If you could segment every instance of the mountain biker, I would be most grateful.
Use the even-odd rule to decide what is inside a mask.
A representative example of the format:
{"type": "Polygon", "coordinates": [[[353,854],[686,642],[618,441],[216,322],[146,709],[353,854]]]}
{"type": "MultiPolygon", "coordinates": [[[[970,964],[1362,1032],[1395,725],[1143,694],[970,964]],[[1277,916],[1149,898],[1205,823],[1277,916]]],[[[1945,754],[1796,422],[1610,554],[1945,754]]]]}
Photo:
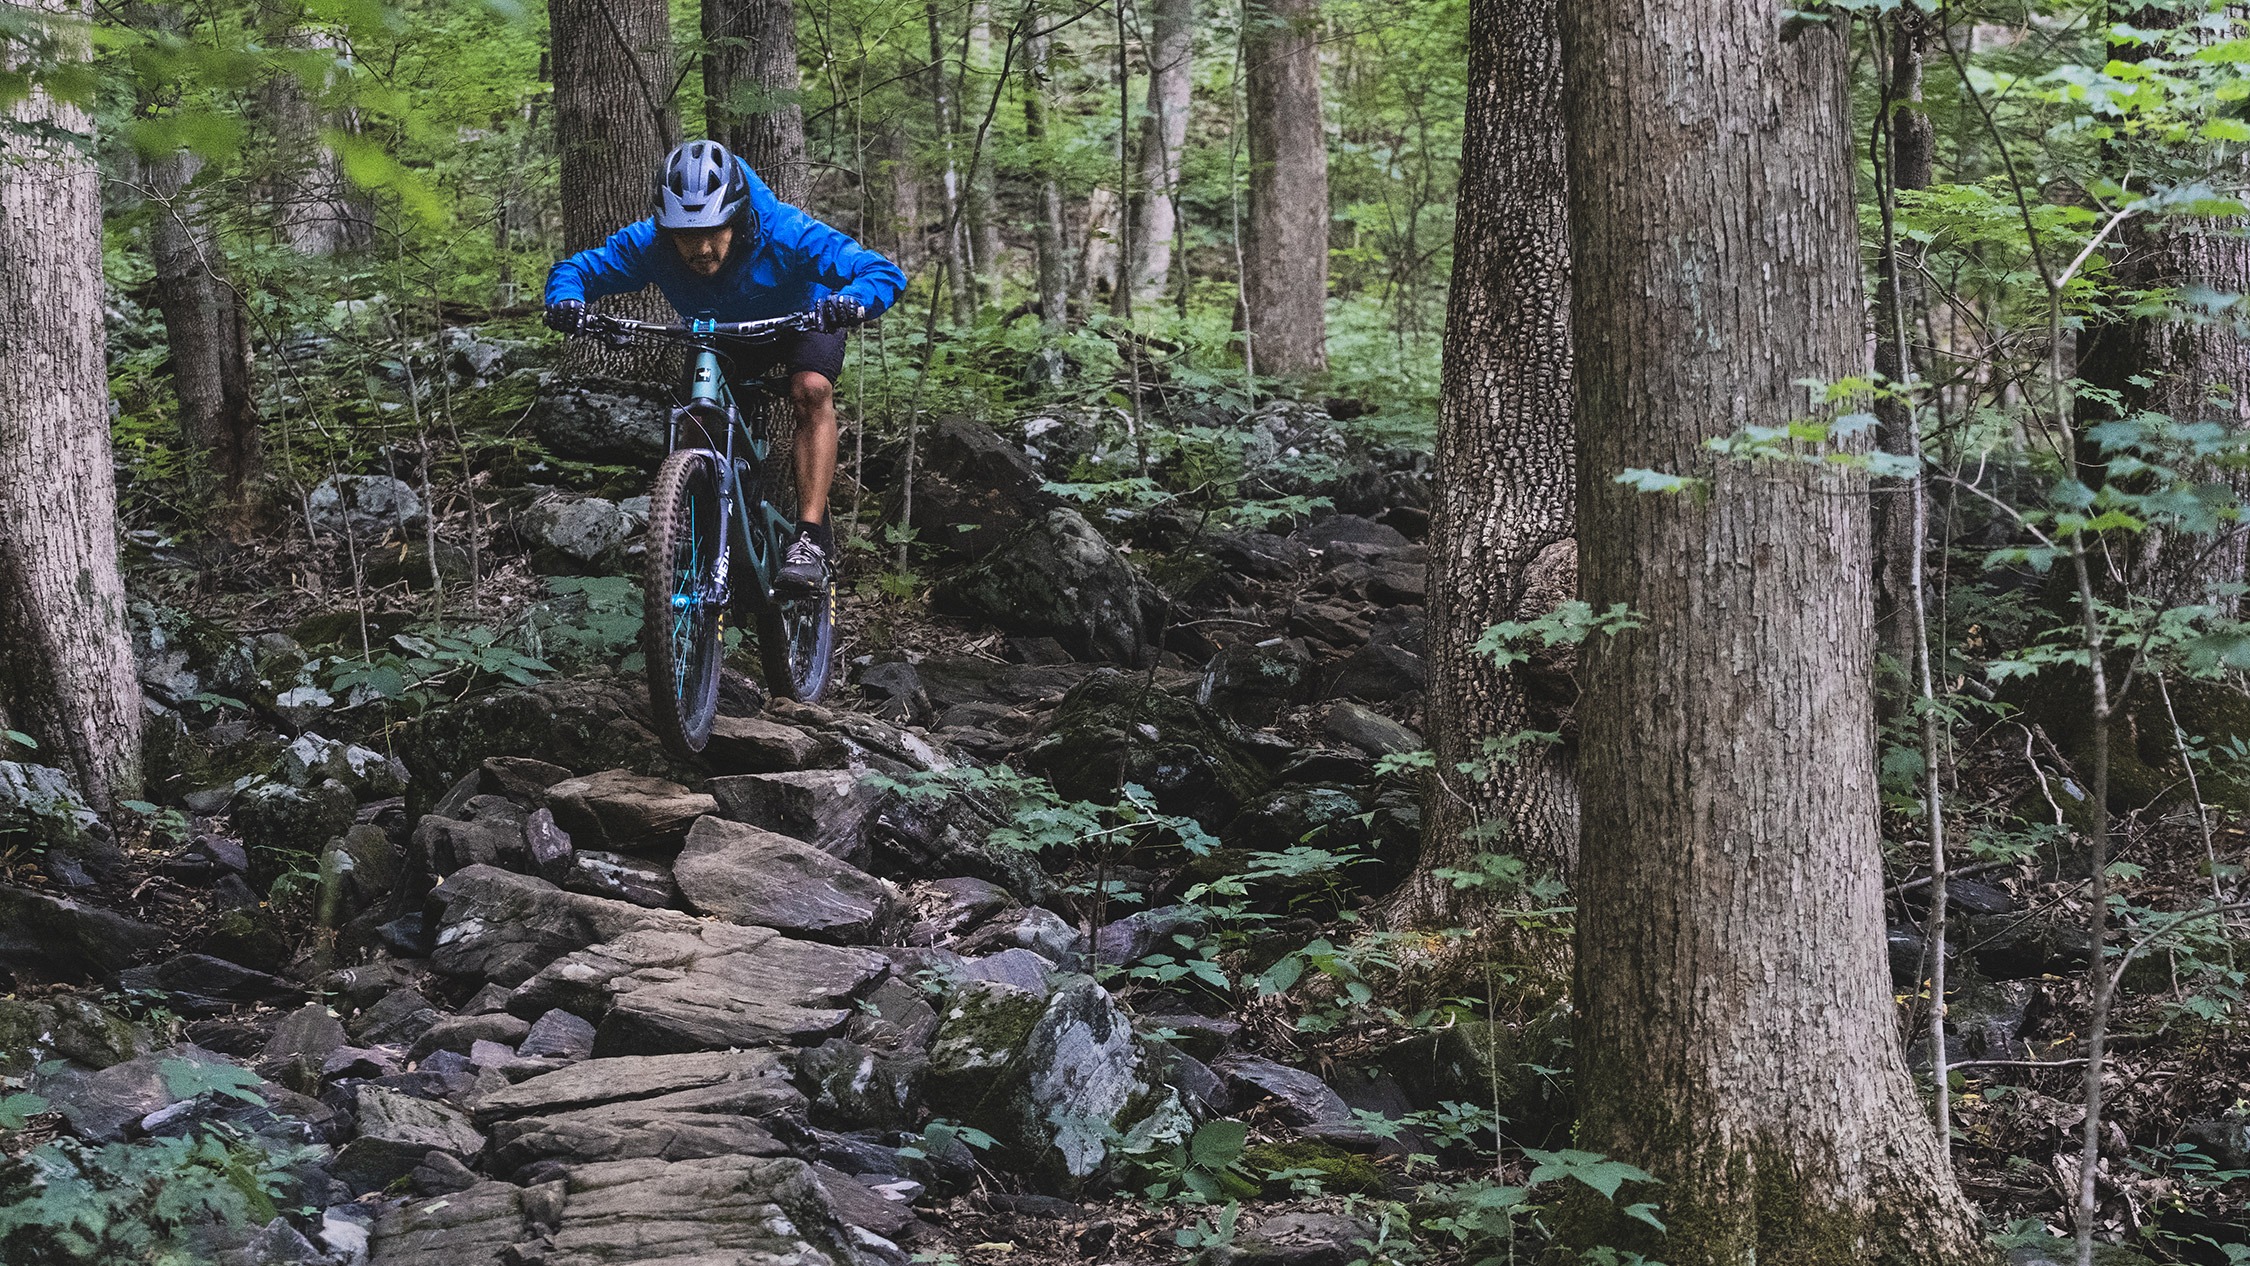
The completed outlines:
{"type": "Polygon", "coordinates": [[[833,388],[843,366],[846,330],[890,308],[906,285],[905,275],[893,262],[798,208],[782,203],[747,164],[717,143],[698,139],[673,148],[659,171],[652,216],[622,228],[602,245],[557,262],[545,288],[546,324],[567,334],[585,327],[588,300],[656,286],[684,320],[752,321],[811,311],[820,325],[721,357],[736,396],[744,399],[738,383],[763,377],[776,365],[786,366],[796,420],[794,464],[798,490],[798,531],[774,580],[778,589],[814,593],[827,584],[835,553],[826,510],[838,456],[833,388]]]}

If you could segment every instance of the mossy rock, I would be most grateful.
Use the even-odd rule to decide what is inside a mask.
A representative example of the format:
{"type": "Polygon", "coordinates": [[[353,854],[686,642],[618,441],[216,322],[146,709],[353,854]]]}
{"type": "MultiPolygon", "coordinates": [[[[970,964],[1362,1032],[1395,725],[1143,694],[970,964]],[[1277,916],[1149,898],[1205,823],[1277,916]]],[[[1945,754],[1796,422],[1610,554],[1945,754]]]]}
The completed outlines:
{"type": "Polygon", "coordinates": [[[220,916],[207,933],[203,943],[205,950],[213,955],[260,971],[279,972],[294,956],[294,941],[283,926],[279,915],[268,907],[234,909],[220,916]]]}
{"type": "MultiPolygon", "coordinates": [[[[2116,813],[2189,804],[2190,792],[2172,716],[2193,744],[2222,745],[2237,739],[2250,743],[2250,696],[2222,683],[2191,680],[2167,681],[2172,707],[2169,713],[2152,677],[2138,675],[2132,691],[2110,722],[2108,807],[2116,813]]],[[[2067,758],[2088,772],[2091,768],[2090,690],[2084,673],[2065,668],[2052,668],[2009,684],[2000,696],[2040,726],[2067,758]]],[[[2250,813],[2250,777],[2211,768],[2196,770],[2204,801],[2250,813]]],[[[2082,831],[2090,827],[2089,805],[2057,786],[2054,797],[2069,823],[2082,831]]],[[[2044,801],[2028,807],[2034,819],[2046,816],[2044,801]]]]}
{"type": "Polygon", "coordinates": [[[1462,1018],[1447,1027],[1416,1035],[1394,1045],[1380,1057],[1381,1068],[1395,1078],[1416,1108],[1435,1109],[1448,1102],[1498,1108],[1510,1138],[1525,1146],[1552,1146],[1561,1140],[1573,1119],[1569,1014],[1558,1006],[1517,1027],[1475,1018],[1462,1018]]]}
{"type": "Polygon", "coordinates": [[[1098,671],[1067,694],[1044,737],[1024,754],[1027,768],[1048,777],[1064,797],[1108,802],[1123,783],[1135,783],[1147,789],[1164,812],[1191,816],[1209,830],[1218,830],[1266,786],[1266,774],[1235,738],[1232,727],[1192,703],[1155,687],[1144,674],[1098,671]]]}
{"type": "Polygon", "coordinates": [[[1381,1196],[1389,1194],[1394,1187],[1388,1174],[1368,1156],[1348,1152],[1329,1144],[1309,1139],[1252,1146],[1243,1151],[1240,1164],[1263,1183],[1264,1194],[1271,1198],[1286,1198],[1294,1194],[1290,1178],[1275,1178],[1268,1175],[1307,1170],[1317,1171],[1324,1193],[1381,1196]]]}
{"type": "Polygon", "coordinates": [[[0,1075],[23,1075],[45,1059],[62,1057],[97,1070],[126,1062],[156,1048],[151,1034],[122,1015],[81,997],[59,995],[41,1000],[0,999],[0,1075]]]}

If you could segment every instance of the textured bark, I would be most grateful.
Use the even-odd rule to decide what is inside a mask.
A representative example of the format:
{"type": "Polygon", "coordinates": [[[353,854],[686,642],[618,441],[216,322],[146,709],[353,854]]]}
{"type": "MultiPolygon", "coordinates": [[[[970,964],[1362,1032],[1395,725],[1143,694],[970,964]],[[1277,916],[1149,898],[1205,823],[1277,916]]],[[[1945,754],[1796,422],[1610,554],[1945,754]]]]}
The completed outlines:
{"type": "Polygon", "coordinates": [[[887,177],[894,258],[909,276],[919,273],[927,257],[923,219],[921,169],[916,157],[913,139],[900,125],[885,128],[881,136],[882,164],[887,177]]]}
{"type": "Polygon", "coordinates": [[[707,46],[703,66],[708,134],[748,161],[784,203],[801,206],[808,196],[809,174],[802,108],[794,0],[704,0],[701,10],[702,32],[707,46]]]}
{"type": "Polygon", "coordinates": [[[1054,161],[1044,150],[1048,131],[1048,95],[1050,36],[1040,29],[1041,16],[1034,7],[1027,16],[1025,97],[1024,102],[1026,138],[1039,163],[1036,194],[1038,205],[1034,222],[1038,294],[1043,322],[1049,330],[1060,330],[1066,325],[1070,265],[1062,189],[1054,161]]]}
{"type": "Polygon", "coordinates": [[[1191,101],[1195,0],[1155,0],[1151,7],[1148,55],[1150,76],[1139,141],[1139,169],[1131,199],[1130,235],[1132,292],[1136,302],[1146,303],[1162,298],[1169,276],[1177,224],[1176,201],[1191,101]]]}
{"type": "Polygon", "coordinates": [[[1438,772],[1427,803],[1424,852],[1414,877],[1393,901],[1393,922],[1456,926],[1474,893],[1433,877],[1435,868],[1467,868],[1479,851],[1507,852],[1550,872],[1564,872],[1576,848],[1577,807],[1570,753],[1560,745],[1525,748],[1481,778],[1459,772],[1461,763],[1485,766],[1484,741],[1536,728],[1524,672],[1505,670],[1471,648],[1487,628],[1502,621],[1535,616],[1576,595],[1556,572],[1573,569],[1574,439],[1571,422],[1568,235],[1557,0],[1471,0],[1467,104],[1436,457],[1437,495],[1431,535],[1429,732],[1438,772]]]}
{"type": "MultiPolygon", "coordinates": [[[[267,82],[262,93],[262,112],[274,147],[271,173],[267,182],[275,222],[285,243],[302,255],[328,256],[368,247],[375,237],[372,211],[354,194],[337,154],[320,138],[323,126],[356,132],[357,120],[351,115],[325,120],[300,79],[283,74],[267,82]]],[[[328,50],[340,59],[348,55],[335,35],[303,27],[290,27],[276,38],[284,48],[328,50]]]]}
{"type": "MultiPolygon", "coordinates": [[[[549,0],[556,139],[559,156],[565,252],[595,247],[624,225],[647,216],[662,158],[677,138],[676,107],[672,97],[675,69],[666,5],[660,0],[549,0]]],[[[602,374],[651,382],[669,382],[677,369],[677,354],[654,348],[617,349],[595,339],[572,339],[567,345],[564,367],[572,375],[602,374]]],[[[659,294],[652,289],[597,301],[597,309],[640,320],[663,321],[673,316],[659,294]]]]}
{"type": "Polygon", "coordinates": [[[247,318],[241,298],[224,273],[225,264],[201,199],[190,187],[201,164],[191,153],[181,151],[148,160],[144,175],[154,206],[149,232],[157,302],[165,321],[171,371],[185,445],[204,469],[216,493],[220,523],[238,534],[248,529],[253,513],[253,491],[263,463],[247,318]]]}
{"type": "MultiPolygon", "coordinates": [[[[1896,484],[1873,499],[1877,647],[1892,676],[1885,698],[1904,703],[1921,631],[1914,626],[1912,585],[1914,529],[1910,498],[1896,484]]],[[[1931,184],[1935,142],[1934,124],[1921,107],[1924,53],[1932,18],[1910,5],[1898,7],[1881,27],[1888,45],[1892,106],[1888,119],[1886,157],[1892,183],[1897,190],[1923,190],[1931,184]]],[[[1903,382],[1912,360],[1902,359],[1901,339],[1918,326],[1923,297],[1917,266],[1922,252],[1919,245],[1899,237],[1893,242],[1898,258],[1879,262],[1873,314],[1876,372],[1888,381],[1903,382]]],[[[1903,456],[1919,451],[1907,429],[1915,423],[1907,402],[1886,397],[1877,401],[1878,442],[1885,452],[1903,456]]],[[[1910,340],[1904,350],[1906,358],[1915,356],[1910,340]]]]}
{"type": "MultiPolygon", "coordinates": [[[[971,266],[980,299],[998,296],[1006,265],[997,167],[988,148],[977,156],[967,187],[966,210],[971,266]]],[[[961,80],[961,98],[971,123],[980,122],[991,79],[999,70],[994,51],[995,39],[988,0],[980,0],[973,5],[968,44],[968,57],[961,80]]],[[[965,148],[973,148],[975,126],[965,126],[965,148]]]]}
{"type": "Polygon", "coordinates": [[[1976,1217],[1945,1168],[1901,1058],[1884,955],[1872,709],[1872,632],[1864,475],[1829,464],[1721,460],[1703,445],[1746,424],[1778,425],[1812,412],[1799,378],[1834,379],[1868,370],[1855,215],[1844,33],[1840,24],[1785,23],[1777,9],[1740,0],[1624,0],[1562,7],[1570,165],[1579,518],[1585,597],[1598,610],[1622,602],[1644,622],[1640,629],[1587,641],[1579,675],[1583,815],[1576,941],[1581,1146],[1649,1169],[1669,1232],[1661,1238],[1591,1201],[1578,1209],[1570,1239],[1649,1251],[1675,1266],[1987,1262],[1976,1217]],[[1709,495],[1640,493],[1616,479],[1635,467],[1706,479],[1709,495]]]}
{"type": "MultiPolygon", "coordinates": [[[[117,514],[107,407],[99,173],[91,155],[93,122],[85,111],[36,92],[8,109],[12,161],[0,163],[0,349],[0,524],[0,697],[0,721],[39,740],[41,759],[69,768],[92,803],[103,809],[139,793],[142,698],[135,672],[116,538],[117,514]],[[56,129],[85,139],[80,145],[16,125],[56,129]]],[[[51,13],[70,12],[57,0],[25,6],[51,13]]]]}
{"type": "Polygon", "coordinates": [[[1257,373],[1287,376],[1309,374],[1325,369],[1325,309],[1328,269],[1328,179],[1319,72],[1317,0],[1249,0],[1244,35],[1250,169],[1244,279],[1251,352],[1257,373]]]}

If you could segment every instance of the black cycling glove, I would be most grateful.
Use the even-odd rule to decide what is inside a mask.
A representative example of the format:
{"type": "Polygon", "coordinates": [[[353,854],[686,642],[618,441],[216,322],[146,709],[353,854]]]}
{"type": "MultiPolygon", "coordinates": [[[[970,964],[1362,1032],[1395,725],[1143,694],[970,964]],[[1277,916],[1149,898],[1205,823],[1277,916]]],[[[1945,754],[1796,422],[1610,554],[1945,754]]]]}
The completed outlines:
{"type": "Polygon", "coordinates": [[[867,310],[859,301],[842,294],[828,296],[818,301],[814,308],[821,332],[833,332],[848,329],[858,325],[867,318],[867,310]]]}
{"type": "Polygon", "coordinates": [[[567,334],[577,332],[583,328],[588,312],[585,302],[578,299],[563,299],[546,307],[544,317],[545,324],[553,329],[567,334]]]}

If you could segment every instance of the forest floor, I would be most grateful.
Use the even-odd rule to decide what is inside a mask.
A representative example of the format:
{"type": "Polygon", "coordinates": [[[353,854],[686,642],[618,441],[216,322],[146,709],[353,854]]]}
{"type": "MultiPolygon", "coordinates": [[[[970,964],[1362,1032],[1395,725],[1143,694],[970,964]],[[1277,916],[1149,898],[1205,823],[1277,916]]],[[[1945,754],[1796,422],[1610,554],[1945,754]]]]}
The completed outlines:
{"type": "MultiPolygon", "coordinates": [[[[0,1220],[0,1246],[31,1261],[109,1261],[175,1241],[211,1260],[578,1266],[695,1251],[814,1252],[841,1264],[1240,1261],[1311,1266],[1532,1255],[1544,1189],[1524,1151],[1568,1144],[1568,1042],[1559,981],[1484,962],[1467,934],[1371,931],[1418,850],[1428,458],[1354,433],[1349,404],[1271,403],[1234,428],[1221,496],[1192,437],[1159,448],[1155,498],[1120,489],[1141,467],[1113,406],[1085,404],[934,424],[919,439],[912,571],[875,545],[873,497],[842,571],[842,681],[820,707],[777,702],[731,671],[712,748],[682,763],[654,740],[634,658],[646,405],[618,393],[538,385],[536,359],[497,354],[452,358],[467,440],[346,455],[247,545],[190,533],[150,511],[129,536],[138,651],[152,703],[151,791],[111,829],[49,801],[6,852],[0,961],[14,976],[0,1025],[0,1203],[61,1158],[108,1176],[95,1247],[0,1220]],[[151,1176],[167,1139],[220,1147],[151,1176]],[[195,1194],[177,1217],[149,1203],[163,1184],[195,1194]]],[[[2084,945],[2068,734],[2002,721],[1964,745],[1953,797],[1977,872],[1954,885],[1952,1024],[1960,1175],[2024,1263],[2051,1251],[2074,1186],[2084,945]]],[[[2213,929],[2130,972],[2114,1025],[2103,1230],[2157,1261],[2238,1262],[2250,1170],[2250,1045],[2239,1040],[2233,942],[2213,929]]],[[[2213,891],[2202,823],[2171,794],[2122,825],[2125,912],[2188,909],[2213,891]]],[[[1923,910],[1912,888],[1891,895],[1891,961],[1917,1069],[1923,910]]],[[[856,473],[867,488],[894,486],[896,450],[879,447],[856,473]]],[[[1149,410],[1177,437],[1199,422],[1159,388],[1149,410]]],[[[1541,665],[1556,718],[1569,709],[1568,660],[1541,665]]],[[[2246,831],[2215,819],[2211,857],[2240,858],[2246,831]]]]}

